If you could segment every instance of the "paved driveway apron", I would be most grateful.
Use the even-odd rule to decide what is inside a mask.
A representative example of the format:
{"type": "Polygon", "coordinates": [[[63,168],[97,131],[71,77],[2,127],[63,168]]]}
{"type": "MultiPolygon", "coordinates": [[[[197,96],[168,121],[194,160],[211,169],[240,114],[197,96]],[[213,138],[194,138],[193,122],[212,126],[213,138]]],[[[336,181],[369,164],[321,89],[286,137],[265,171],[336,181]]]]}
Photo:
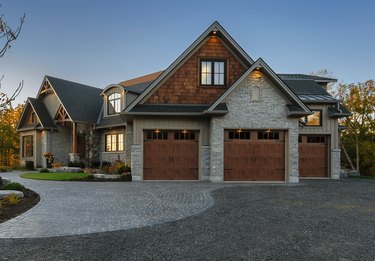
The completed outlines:
{"type": "Polygon", "coordinates": [[[0,224],[0,238],[19,238],[42,237],[73,235],[136,228],[162,223],[183,218],[203,211],[213,205],[213,200],[209,194],[212,190],[222,187],[222,184],[214,184],[207,182],[86,182],[64,182],[31,180],[20,178],[21,171],[11,173],[2,173],[1,176],[19,182],[40,194],[41,200],[36,207],[10,221],[0,224]]]}

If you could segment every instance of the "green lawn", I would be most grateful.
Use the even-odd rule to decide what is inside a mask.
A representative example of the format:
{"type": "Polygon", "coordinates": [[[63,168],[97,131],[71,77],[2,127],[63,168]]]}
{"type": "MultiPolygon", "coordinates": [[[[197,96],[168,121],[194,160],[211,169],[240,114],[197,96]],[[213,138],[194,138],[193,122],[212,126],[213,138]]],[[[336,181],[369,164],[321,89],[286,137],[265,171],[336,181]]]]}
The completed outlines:
{"type": "Polygon", "coordinates": [[[375,181],[375,176],[350,176],[350,178],[366,179],[374,179],[375,181]]]}
{"type": "Polygon", "coordinates": [[[26,173],[21,175],[21,177],[29,179],[44,180],[63,181],[77,180],[86,178],[89,175],[85,173],[73,173],[61,172],[57,172],[55,173],[26,173]]]}

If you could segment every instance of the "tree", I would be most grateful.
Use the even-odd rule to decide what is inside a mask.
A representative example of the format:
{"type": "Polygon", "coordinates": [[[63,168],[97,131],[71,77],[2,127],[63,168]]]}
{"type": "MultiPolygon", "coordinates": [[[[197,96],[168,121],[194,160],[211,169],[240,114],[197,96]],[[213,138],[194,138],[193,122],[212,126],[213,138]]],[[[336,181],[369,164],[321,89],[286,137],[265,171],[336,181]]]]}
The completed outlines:
{"type": "Polygon", "coordinates": [[[364,83],[352,84],[347,85],[343,84],[339,84],[337,94],[342,103],[352,114],[351,116],[343,120],[343,124],[349,128],[341,133],[341,138],[343,143],[347,149],[348,153],[355,159],[356,170],[364,174],[375,174],[375,103],[375,88],[373,80],[369,80],[364,83]]]}
{"type": "Polygon", "coordinates": [[[23,109],[23,105],[19,105],[14,108],[10,104],[6,109],[0,110],[0,165],[14,166],[18,163],[19,141],[19,136],[16,130],[17,125],[21,115],[23,109]]]}
{"type": "MultiPolygon", "coordinates": [[[[2,13],[0,16],[0,58],[2,58],[5,54],[11,47],[13,42],[18,38],[25,20],[25,13],[20,19],[19,25],[15,28],[12,28],[6,21],[2,13]]],[[[23,80],[12,94],[8,95],[5,93],[0,91],[0,110],[1,110],[9,106],[12,101],[19,95],[23,87],[23,80]]],[[[1,81],[4,76],[0,77],[0,89],[1,91],[1,81]]]]}
{"type": "MultiPolygon", "coordinates": [[[[335,79],[334,73],[326,69],[319,69],[321,70],[314,71],[310,73],[310,75],[315,76],[317,76],[322,77],[335,79]]],[[[327,88],[326,89],[328,93],[333,94],[334,94],[335,88],[334,89],[334,84],[335,83],[331,82],[327,84],[327,88]]]]}

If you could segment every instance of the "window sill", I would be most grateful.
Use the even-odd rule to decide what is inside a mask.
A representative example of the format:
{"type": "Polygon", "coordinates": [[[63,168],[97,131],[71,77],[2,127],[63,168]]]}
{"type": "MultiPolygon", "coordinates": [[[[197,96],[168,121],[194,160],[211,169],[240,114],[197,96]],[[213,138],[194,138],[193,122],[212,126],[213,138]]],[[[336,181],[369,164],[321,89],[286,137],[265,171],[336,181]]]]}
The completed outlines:
{"type": "Polygon", "coordinates": [[[221,89],[225,89],[229,86],[225,85],[198,85],[199,88],[214,88],[221,89]]]}

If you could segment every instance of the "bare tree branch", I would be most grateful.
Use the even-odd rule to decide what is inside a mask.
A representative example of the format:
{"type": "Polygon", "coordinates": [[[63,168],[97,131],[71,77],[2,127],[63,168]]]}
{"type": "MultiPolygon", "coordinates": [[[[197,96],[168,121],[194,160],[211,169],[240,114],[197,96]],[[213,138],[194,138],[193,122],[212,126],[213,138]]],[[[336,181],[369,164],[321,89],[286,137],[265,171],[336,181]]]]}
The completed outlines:
{"type": "Polygon", "coordinates": [[[7,50],[11,49],[11,43],[17,39],[21,31],[23,25],[25,21],[25,13],[20,19],[20,23],[18,27],[16,29],[12,29],[4,20],[3,15],[0,16],[0,38],[2,42],[1,44],[0,53],[0,58],[4,56],[7,50]]]}

